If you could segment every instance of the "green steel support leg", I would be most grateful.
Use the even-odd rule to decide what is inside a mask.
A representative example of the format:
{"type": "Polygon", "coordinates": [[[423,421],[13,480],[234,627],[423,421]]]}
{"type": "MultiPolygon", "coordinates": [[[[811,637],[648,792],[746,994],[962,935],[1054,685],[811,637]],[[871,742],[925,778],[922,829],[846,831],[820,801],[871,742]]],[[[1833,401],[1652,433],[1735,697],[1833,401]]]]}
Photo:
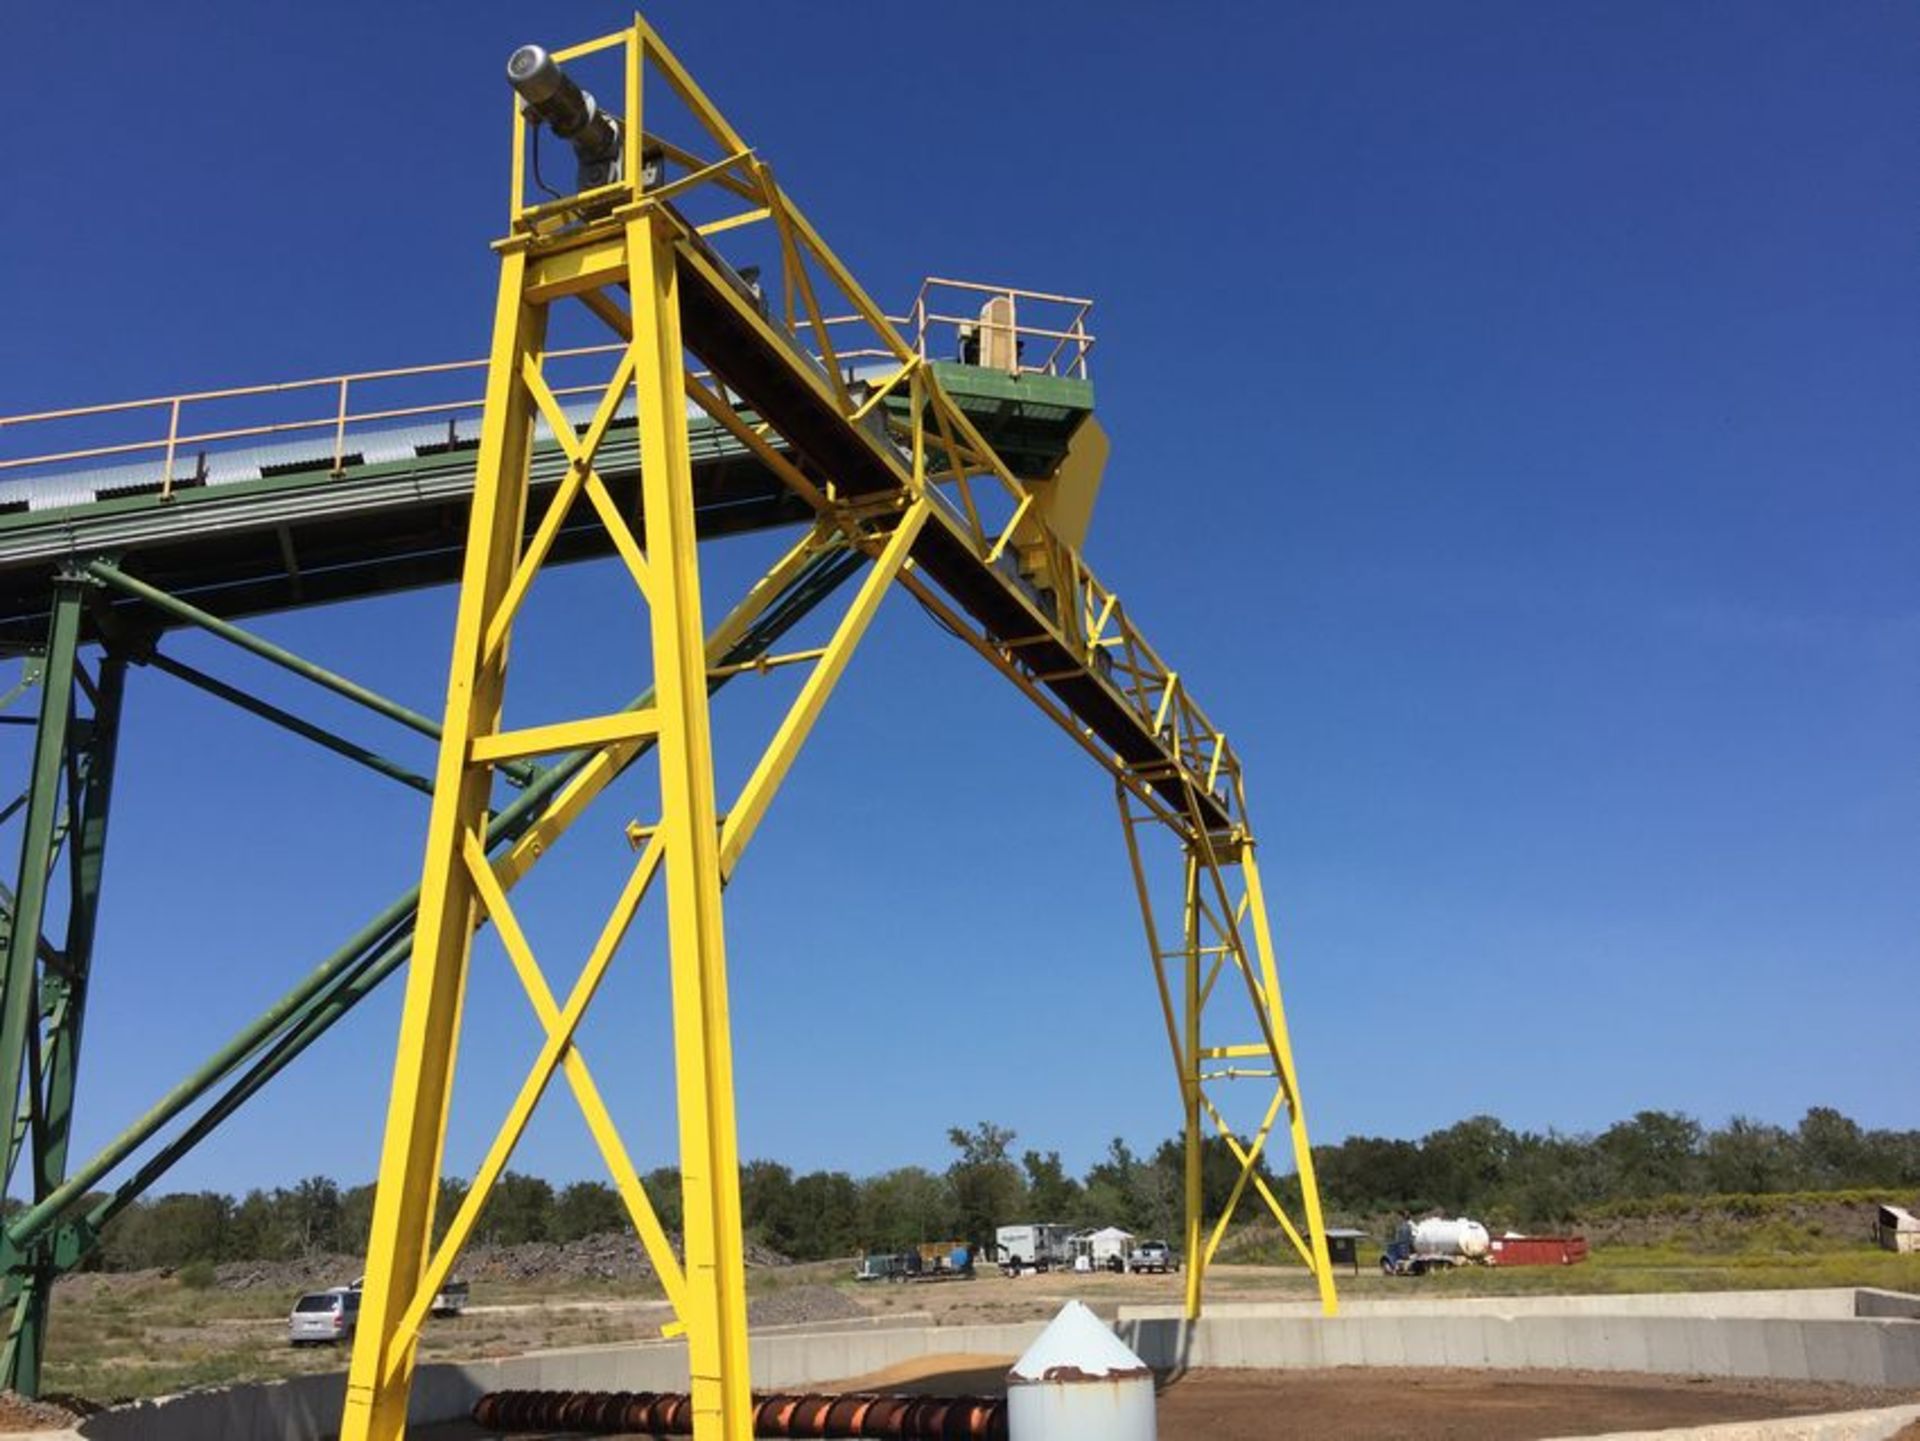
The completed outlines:
{"type": "MultiPolygon", "coordinates": [[[[37,994],[37,957],[43,931],[61,809],[61,793],[73,704],[73,687],[84,602],[83,588],[79,583],[61,582],[56,591],[42,679],[42,701],[34,751],[12,919],[5,938],[4,964],[0,966],[0,1087],[9,1117],[18,1114],[22,1097],[22,1071],[29,1055],[37,994]]],[[[10,1128],[0,1147],[0,1181],[11,1183],[20,1152],[10,1128]]]]}
{"type": "MultiPolygon", "coordinates": [[[[64,1167],[72,1089],[99,872],[98,846],[105,840],[105,791],[96,815],[87,816],[93,757],[71,754],[71,741],[91,739],[99,726],[75,720],[75,683],[86,584],[67,578],[57,585],[42,679],[42,694],[12,919],[5,936],[4,968],[0,970],[0,1085],[11,1102],[10,1112],[30,1117],[25,1138],[31,1150],[33,1193],[36,1199],[50,1190],[48,1167],[64,1167]],[[63,820],[76,837],[68,857],[76,888],[69,909],[69,942],[81,940],[83,954],[63,953],[58,964],[39,964],[58,838],[63,820]],[[40,1032],[42,1006],[53,1025],[43,1044],[40,1032]],[[80,855],[85,844],[96,847],[91,858],[80,855]],[[58,1099],[58,1127],[49,1109],[58,1099]]],[[[0,1384],[28,1395],[38,1394],[51,1276],[15,1252],[6,1255],[7,1337],[0,1358],[0,1384]]],[[[10,1183],[23,1153],[21,1127],[11,1125],[4,1136],[0,1176],[10,1183]]],[[[116,663],[111,683],[104,678],[99,699],[117,713],[121,671],[116,663]]],[[[110,715],[106,743],[110,751],[116,715],[110,715]]]]}
{"type": "MultiPolygon", "coordinates": [[[[101,660],[92,718],[75,724],[69,771],[70,843],[68,851],[71,893],[63,967],[44,971],[41,990],[45,1030],[41,1070],[45,1082],[40,1127],[34,1137],[35,1200],[44,1199],[64,1181],[71,1133],[71,1122],[96,927],[126,662],[110,654],[101,660]]],[[[36,1249],[13,1307],[20,1320],[3,1357],[5,1382],[28,1395],[38,1394],[53,1284],[61,1269],[47,1248],[36,1249]]]]}

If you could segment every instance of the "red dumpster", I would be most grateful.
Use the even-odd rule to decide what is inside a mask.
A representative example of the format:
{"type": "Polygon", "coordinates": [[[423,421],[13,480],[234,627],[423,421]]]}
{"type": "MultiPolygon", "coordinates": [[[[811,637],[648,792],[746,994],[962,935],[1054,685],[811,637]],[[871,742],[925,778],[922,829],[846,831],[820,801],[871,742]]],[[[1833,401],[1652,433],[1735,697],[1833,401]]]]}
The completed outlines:
{"type": "Polygon", "coordinates": [[[1507,1236],[1491,1238],[1488,1263],[1496,1266],[1571,1265],[1587,1260],[1589,1252],[1588,1242],[1582,1236],[1507,1236]]]}

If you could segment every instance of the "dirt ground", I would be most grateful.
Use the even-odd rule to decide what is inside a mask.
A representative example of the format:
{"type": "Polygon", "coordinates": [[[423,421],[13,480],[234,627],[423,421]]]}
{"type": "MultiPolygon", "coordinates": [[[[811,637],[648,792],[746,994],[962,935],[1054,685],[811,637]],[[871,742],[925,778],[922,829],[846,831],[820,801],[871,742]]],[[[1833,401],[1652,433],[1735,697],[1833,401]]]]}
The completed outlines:
{"type": "MultiPolygon", "coordinates": [[[[1312,1371],[1198,1371],[1162,1380],[1157,1409],[1159,1441],[1271,1441],[1280,1436],[1314,1437],[1318,1441],[1519,1441],[1765,1419],[1918,1402],[1920,1395],[1829,1385],[1578,1372],[1560,1373],[1349,1368],[1312,1371]]],[[[820,1391],[867,1390],[931,1394],[999,1394],[1011,1357],[956,1354],[929,1357],[886,1370],[819,1386],[820,1391]]],[[[492,1435],[470,1426],[433,1428],[434,1441],[453,1441],[492,1435]]],[[[1908,1428],[1898,1440],[1920,1435],[1920,1428],[1908,1428]]]]}
{"type": "MultiPolygon", "coordinates": [[[[1309,1371],[1198,1371],[1163,1380],[1157,1405],[1160,1441],[1268,1441],[1283,1433],[1340,1441],[1384,1441],[1413,1437],[1444,1441],[1515,1441],[1763,1419],[1920,1401],[1920,1395],[1831,1385],[1577,1372],[1520,1372],[1347,1368],[1309,1371]],[[1285,1430],[1276,1429],[1276,1416],[1285,1416],[1285,1430]]],[[[1012,1357],[951,1355],[931,1357],[817,1388],[823,1391],[880,1390],[935,1394],[999,1394],[1012,1357]]]]}

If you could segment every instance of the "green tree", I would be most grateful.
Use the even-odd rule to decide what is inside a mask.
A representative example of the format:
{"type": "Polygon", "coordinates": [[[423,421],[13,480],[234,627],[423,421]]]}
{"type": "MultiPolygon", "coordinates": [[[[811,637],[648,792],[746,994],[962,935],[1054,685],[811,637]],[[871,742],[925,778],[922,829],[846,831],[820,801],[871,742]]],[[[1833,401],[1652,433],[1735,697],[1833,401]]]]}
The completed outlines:
{"type": "Polygon", "coordinates": [[[227,1259],[234,1203],[229,1196],[213,1192],[167,1195],[128,1208],[107,1227],[103,1243],[112,1269],[137,1269],[180,1266],[195,1260],[217,1261],[227,1259]]]}
{"type": "Polygon", "coordinates": [[[486,1202],[478,1228],[487,1241],[497,1245],[516,1245],[552,1239],[554,1196],[553,1187],[545,1180],[509,1170],[501,1174],[486,1202]]]}
{"type": "Polygon", "coordinates": [[[286,1205],[292,1234],[300,1254],[307,1255],[322,1252],[341,1250],[341,1195],[338,1185],[326,1176],[313,1176],[300,1181],[287,1196],[286,1205]]]}
{"type": "Polygon", "coordinates": [[[353,1255],[365,1255],[371,1229],[372,1213],[376,1190],[374,1184],[364,1184],[341,1191],[340,1201],[339,1249],[353,1255]]]}
{"type": "Polygon", "coordinates": [[[950,1127],[948,1141],[960,1154],[946,1174],[952,1191],[954,1216],[961,1239],[984,1245],[992,1241],[997,1226],[1016,1222],[1025,1200],[1021,1173],[1009,1157],[1016,1134],[1013,1130],[982,1121],[973,1128],[950,1127]]]}
{"type": "Polygon", "coordinates": [[[794,1207],[792,1171],[783,1164],[757,1158],[742,1167],[740,1178],[741,1205],[744,1228],[766,1246],[791,1257],[800,1241],[802,1220],[794,1207]]]}
{"type": "Polygon", "coordinates": [[[1619,1122],[1601,1134],[1594,1144],[1612,1169],[1611,1195],[1647,1197],[1665,1194],[1690,1194],[1699,1191],[1704,1177],[1701,1153],[1703,1134],[1698,1121],[1678,1113],[1643,1110],[1628,1121],[1619,1122]]]}
{"type": "Polygon", "coordinates": [[[467,1181],[460,1176],[442,1177],[438,1202],[435,1208],[433,1234],[436,1245],[444,1238],[453,1219],[462,1205],[470,1189],[467,1181]]]}
{"type": "Polygon", "coordinates": [[[861,1186],[861,1244],[867,1251],[906,1251],[923,1241],[950,1238],[956,1226],[951,1214],[950,1193],[944,1180],[919,1167],[902,1167],[867,1179],[861,1186]]]}
{"type": "Polygon", "coordinates": [[[664,1230],[671,1236],[677,1237],[683,1232],[683,1202],[680,1173],[677,1167],[663,1166],[648,1172],[643,1178],[643,1185],[664,1230]]]}
{"type": "Polygon", "coordinates": [[[802,1261],[851,1256],[859,1248],[862,1218],[859,1189],[847,1173],[815,1171],[799,1177],[793,1183],[790,1200],[793,1219],[791,1246],[787,1253],[802,1261]]]}
{"type": "Polygon", "coordinates": [[[1066,1174],[1059,1153],[1027,1150],[1022,1157],[1029,1206],[1036,1218],[1048,1221],[1064,1221],[1078,1218],[1082,1199],[1082,1187],[1066,1174]]]}
{"type": "Polygon", "coordinates": [[[1808,1183],[1814,1188],[1839,1188],[1865,1179],[1867,1155],[1863,1134],[1857,1123],[1831,1107],[1814,1107],[1807,1111],[1799,1124],[1796,1135],[1802,1166],[1808,1183]]]}
{"type": "Polygon", "coordinates": [[[560,1191],[554,1203],[553,1239],[565,1242],[587,1237],[631,1230],[630,1222],[618,1192],[609,1184],[593,1181],[579,1181],[568,1185],[560,1191]]]}
{"type": "Polygon", "coordinates": [[[1781,1128],[1735,1115],[1725,1128],[1709,1133],[1705,1138],[1703,1160],[1706,1185],[1716,1193],[1762,1193],[1792,1188],[1796,1178],[1797,1160],[1795,1138],[1781,1128]]]}
{"type": "Polygon", "coordinates": [[[1422,1187],[1438,1206],[1457,1211],[1479,1209],[1502,1185],[1513,1160],[1517,1139],[1511,1130],[1493,1116],[1477,1115],[1425,1136],[1420,1146],[1423,1167],[1422,1187]]]}

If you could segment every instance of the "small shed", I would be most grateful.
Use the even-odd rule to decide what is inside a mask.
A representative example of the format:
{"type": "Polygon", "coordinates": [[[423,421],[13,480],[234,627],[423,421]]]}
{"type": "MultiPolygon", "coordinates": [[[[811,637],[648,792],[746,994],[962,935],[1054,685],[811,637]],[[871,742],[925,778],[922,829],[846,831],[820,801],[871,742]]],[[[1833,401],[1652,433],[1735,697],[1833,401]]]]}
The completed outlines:
{"type": "Polygon", "coordinates": [[[1096,1230],[1080,1232],[1071,1239],[1072,1252],[1076,1257],[1085,1256],[1093,1270],[1124,1266],[1134,1238],[1133,1234],[1117,1227],[1109,1226],[1096,1230]]]}
{"type": "Polygon", "coordinates": [[[1346,1264],[1352,1267],[1354,1275],[1358,1275],[1358,1259],[1357,1252],[1358,1242],[1368,1234],[1362,1230],[1347,1228],[1328,1228],[1325,1233],[1330,1261],[1333,1265],[1346,1264]]]}
{"type": "Polygon", "coordinates": [[[1920,1219],[1904,1208],[1889,1204],[1882,1204],[1877,1209],[1875,1237],[1881,1248],[1891,1251],[1920,1254],[1920,1219]]]}

